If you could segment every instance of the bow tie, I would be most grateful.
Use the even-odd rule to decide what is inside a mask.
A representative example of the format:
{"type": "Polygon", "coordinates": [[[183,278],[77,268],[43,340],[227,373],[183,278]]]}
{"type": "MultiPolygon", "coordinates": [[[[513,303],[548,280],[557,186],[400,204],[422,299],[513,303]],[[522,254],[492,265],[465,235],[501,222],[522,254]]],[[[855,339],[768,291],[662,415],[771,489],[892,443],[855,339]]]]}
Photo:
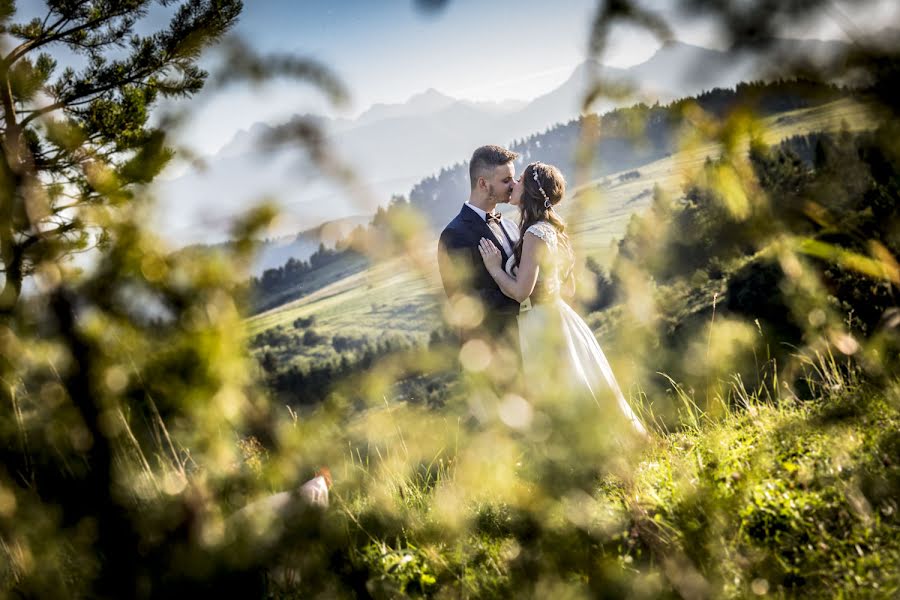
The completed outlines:
{"type": "Polygon", "coordinates": [[[501,215],[498,213],[486,213],[486,217],[485,221],[489,224],[493,221],[493,222],[497,222],[499,224],[501,220],[501,215]]]}

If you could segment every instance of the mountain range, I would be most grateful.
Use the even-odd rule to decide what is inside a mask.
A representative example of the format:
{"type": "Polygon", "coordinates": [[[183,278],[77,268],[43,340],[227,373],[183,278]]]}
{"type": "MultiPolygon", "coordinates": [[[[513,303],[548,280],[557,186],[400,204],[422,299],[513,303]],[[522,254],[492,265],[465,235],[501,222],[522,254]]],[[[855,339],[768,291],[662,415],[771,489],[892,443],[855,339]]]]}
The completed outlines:
{"type": "MultiPolygon", "coordinates": [[[[239,133],[215,155],[204,159],[205,169],[195,169],[175,179],[159,182],[159,196],[162,200],[159,230],[179,244],[218,242],[227,238],[228,223],[250,205],[261,198],[274,198],[282,208],[281,232],[309,230],[319,224],[354,215],[371,214],[395,194],[407,194],[415,184],[444,167],[467,160],[473,148],[486,143],[511,144],[515,140],[578,117],[585,94],[597,80],[632,86],[633,94],[618,100],[607,98],[589,108],[596,113],[637,102],[665,102],[715,88],[732,87],[738,83],[771,75],[774,56],[721,51],[675,42],[662,46],[649,60],[624,70],[586,61],[576,66],[569,78],[553,90],[528,102],[476,102],[453,98],[431,88],[402,103],[375,105],[354,119],[330,119],[297,115],[296,119],[314,119],[325,134],[329,146],[356,175],[356,179],[326,178],[298,145],[265,151],[259,143],[278,127],[263,122],[239,133]]],[[[840,52],[843,43],[784,39],[778,45],[792,56],[810,56],[824,62],[840,52]]]]}

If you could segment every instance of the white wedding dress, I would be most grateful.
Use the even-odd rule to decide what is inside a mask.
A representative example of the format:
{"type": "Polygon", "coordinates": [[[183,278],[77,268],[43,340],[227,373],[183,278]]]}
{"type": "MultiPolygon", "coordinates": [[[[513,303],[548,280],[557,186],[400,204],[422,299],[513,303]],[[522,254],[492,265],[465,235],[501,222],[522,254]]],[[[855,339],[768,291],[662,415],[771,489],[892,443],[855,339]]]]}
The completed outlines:
{"type": "MultiPolygon", "coordinates": [[[[530,226],[526,231],[542,239],[550,250],[547,260],[539,266],[538,280],[530,298],[531,308],[520,313],[518,320],[520,343],[525,377],[535,385],[554,395],[587,393],[601,409],[603,420],[623,420],[631,425],[638,434],[646,436],[646,430],[623,395],[610,366],[592,331],[573,309],[561,299],[558,263],[558,235],[554,225],[544,220],[530,226]]],[[[512,265],[514,257],[510,257],[504,268],[510,276],[515,276],[512,265]]]]}

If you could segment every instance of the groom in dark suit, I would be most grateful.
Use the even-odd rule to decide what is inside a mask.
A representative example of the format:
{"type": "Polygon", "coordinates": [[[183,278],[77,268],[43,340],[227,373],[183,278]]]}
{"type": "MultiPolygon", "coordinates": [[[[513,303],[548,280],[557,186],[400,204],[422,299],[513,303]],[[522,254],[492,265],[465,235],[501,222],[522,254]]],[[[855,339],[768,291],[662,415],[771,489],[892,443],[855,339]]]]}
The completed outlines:
{"type": "Polygon", "coordinates": [[[499,248],[505,265],[519,236],[518,227],[514,222],[502,217],[496,209],[497,204],[508,202],[515,180],[514,161],[519,154],[495,145],[487,145],[475,150],[469,164],[471,190],[469,200],[463,204],[459,214],[441,232],[438,250],[439,267],[443,285],[450,302],[450,322],[459,329],[460,339],[464,342],[477,338],[483,340],[492,351],[491,369],[507,367],[514,371],[518,369],[519,355],[517,319],[520,306],[518,302],[504,295],[486,269],[478,249],[480,238],[488,238],[499,248]]]}

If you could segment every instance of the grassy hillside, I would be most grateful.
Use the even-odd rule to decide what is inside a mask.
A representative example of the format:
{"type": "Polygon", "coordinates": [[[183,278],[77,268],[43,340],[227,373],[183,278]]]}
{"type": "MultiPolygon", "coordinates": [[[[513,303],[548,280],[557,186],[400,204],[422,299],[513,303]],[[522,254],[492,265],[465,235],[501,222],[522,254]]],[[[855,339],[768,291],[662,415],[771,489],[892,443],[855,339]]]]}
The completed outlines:
{"type": "MultiPolygon", "coordinates": [[[[649,163],[631,171],[620,172],[576,187],[572,191],[572,202],[568,208],[569,226],[574,230],[577,247],[582,255],[596,256],[604,265],[610,261],[610,243],[621,238],[632,214],[650,206],[655,185],[671,197],[677,197],[689,176],[700,169],[708,157],[716,158],[721,150],[715,145],[704,144],[686,148],[667,158],[649,163]],[[640,177],[622,178],[625,173],[638,172],[640,177]]],[[[824,106],[788,112],[762,120],[759,124],[765,144],[774,145],[787,138],[812,132],[835,131],[845,128],[853,132],[868,129],[873,125],[863,106],[851,100],[841,100],[824,106]]],[[[746,148],[750,141],[743,141],[746,148]]]]}
{"type": "MultiPolygon", "coordinates": [[[[356,334],[373,333],[389,330],[405,332],[426,333],[430,318],[435,316],[435,281],[429,281],[415,272],[404,258],[397,258],[370,266],[341,278],[296,301],[252,317],[249,321],[249,333],[256,334],[276,326],[288,324],[298,318],[315,316],[317,328],[326,334],[339,332],[356,334]]],[[[433,279],[438,273],[427,274],[433,279]]]]}
{"type": "Polygon", "coordinates": [[[268,309],[282,306],[296,299],[307,295],[332,283],[340,281],[366,269],[370,262],[366,257],[353,253],[344,253],[334,261],[313,270],[306,274],[297,283],[274,292],[260,292],[255,304],[259,312],[264,312],[268,309]]]}
{"type": "MultiPolygon", "coordinates": [[[[378,336],[385,332],[416,335],[423,338],[440,325],[438,310],[443,297],[435,259],[430,270],[418,272],[403,258],[394,258],[352,273],[302,298],[250,318],[248,323],[251,336],[280,325],[288,327],[295,319],[315,315],[317,331],[323,335],[346,334],[378,336]]],[[[622,237],[632,214],[649,206],[655,185],[672,196],[678,195],[688,175],[701,167],[707,157],[717,156],[720,150],[714,145],[701,145],[640,167],[636,178],[623,178],[633,170],[615,174],[573,188],[565,210],[579,256],[595,256],[604,264],[610,264],[612,242],[622,237]]],[[[870,127],[870,122],[862,106],[850,100],[843,100],[823,106],[781,114],[762,121],[766,142],[772,144],[793,136],[817,131],[862,130],[870,127]]],[[[423,251],[433,256],[437,245],[435,240],[422,245],[423,251]]]]}

